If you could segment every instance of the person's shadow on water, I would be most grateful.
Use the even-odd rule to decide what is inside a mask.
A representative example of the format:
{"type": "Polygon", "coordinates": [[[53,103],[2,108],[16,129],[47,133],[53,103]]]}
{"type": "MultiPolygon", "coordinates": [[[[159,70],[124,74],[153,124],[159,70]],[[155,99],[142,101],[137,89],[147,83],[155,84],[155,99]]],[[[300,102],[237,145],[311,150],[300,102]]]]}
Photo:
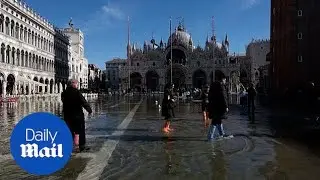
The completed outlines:
{"type": "Polygon", "coordinates": [[[221,143],[223,142],[215,142],[211,143],[211,159],[212,159],[211,163],[212,179],[223,180],[227,180],[227,165],[225,157],[225,154],[221,146],[221,143]]]}
{"type": "Polygon", "coordinates": [[[255,122],[255,113],[250,113],[249,115],[248,113],[248,118],[251,124],[254,124],[255,122]]]}
{"type": "Polygon", "coordinates": [[[166,162],[165,173],[168,175],[170,175],[174,173],[173,165],[172,160],[172,154],[173,146],[173,142],[170,136],[168,136],[168,137],[164,139],[164,150],[166,154],[166,162]]]}

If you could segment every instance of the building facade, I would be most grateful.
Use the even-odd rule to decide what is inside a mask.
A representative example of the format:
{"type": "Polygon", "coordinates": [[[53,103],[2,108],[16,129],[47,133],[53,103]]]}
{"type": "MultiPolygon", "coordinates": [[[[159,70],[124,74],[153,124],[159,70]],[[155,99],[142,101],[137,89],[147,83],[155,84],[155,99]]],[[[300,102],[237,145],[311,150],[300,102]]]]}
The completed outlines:
{"type": "Polygon", "coordinates": [[[271,0],[271,40],[270,53],[271,66],[270,71],[272,83],[272,89],[275,94],[283,94],[288,89],[295,89],[310,81],[312,81],[319,85],[320,79],[320,72],[318,69],[320,65],[320,61],[318,59],[318,43],[320,39],[320,34],[318,33],[320,29],[320,24],[318,23],[320,19],[320,13],[318,10],[320,7],[320,2],[315,0],[306,1],[298,0],[282,0],[284,1],[271,0]]]}
{"type": "Polygon", "coordinates": [[[65,27],[62,31],[70,37],[69,58],[69,63],[70,71],[69,69],[70,76],[69,74],[69,79],[76,79],[80,82],[79,83],[81,89],[87,89],[88,87],[88,62],[84,55],[84,35],[81,31],[80,29],[76,29],[71,26],[72,27],[66,28],[65,27]]]}
{"type": "Polygon", "coordinates": [[[68,37],[24,3],[16,0],[1,0],[0,23],[0,41],[1,47],[0,64],[0,75],[1,95],[25,94],[46,93],[59,93],[64,88],[68,78],[68,48],[69,42],[68,37]]]}
{"type": "Polygon", "coordinates": [[[97,66],[93,64],[89,64],[88,67],[88,89],[91,90],[99,90],[100,88],[100,86],[102,82],[102,72],[97,66]]]}
{"type": "Polygon", "coordinates": [[[126,65],[120,67],[121,89],[135,89],[137,92],[143,89],[151,91],[163,91],[164,87],[166,83],[173,82],[176,88],[181,89],[202,88],[203,85],[211,83],[215,78],[215,77],[224,75],[228,79],[230,91],[236,93],[239,89],[238,87],[240,74],[240,65],[236,58],[228,55],[229,43],[227,35],[221,43],[217,43],[215,35],[210,39],[207,37],[206,43],[204,49],[199,45],[195,47],[191,36],[186,30],[183,24],[179,24],[179,25],[165,44],[162,40],[158,43],[154,38],[149,42],[151,43],[145,42],[143,48],[137,48],[136,45],[128,45],[128,52],[129,56],[126,65]],[[172,57],[172,69],[171,66],[171,55],[172,57]]]}
{"type": "Polygon", "coordinates": [[[249,81],[254,84],[259,91],[259,92],[266,91],[270,88],[269,81],[270,83],[270,79],[268,73],[264,70],[268,69],[270,63],[267,59],[267,57],[270,51],[270,41],[268,40],[252,40],[246,48],[246,56],[248,57],[249,69],[248,69],[250,73],[249,77],[249,81]]]}
{"type": "Polygon", "coordinates": [[[127,60],[125,59],[116,58],[114,59],[105,63],[106,67],[105,73],[106,79],[107,88],[113,90],[118,90],[120,89],[121,81],[120,74],[119,74],[121,67],[125,66],[127,60]]]}

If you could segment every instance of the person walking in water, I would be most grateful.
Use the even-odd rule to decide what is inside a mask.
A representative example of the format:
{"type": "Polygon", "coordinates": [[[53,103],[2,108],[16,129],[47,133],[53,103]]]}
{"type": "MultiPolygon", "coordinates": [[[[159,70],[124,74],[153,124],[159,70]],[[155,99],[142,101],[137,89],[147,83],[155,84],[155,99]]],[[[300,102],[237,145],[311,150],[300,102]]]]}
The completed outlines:
{"type": "Polygon", "coordinates": [[[80,151],[89,150],[89,148],[85,147],[86,142],[85,129],[85,119],[82,107],[83,108],[90,114],[92,113],[92,110],[90,106],[84,97],[78,89],[78,81],[76,80],[70,80],[66,89],[62,92],[61,97],[63,104],[63,113],[64,119],[66,122],[72,134],[76,151],[80,151]]]}
{"type": "Polygon", "coordinates": [[[248,115],[251,116],[249,115],[254,115],[255,109],[255,100],[257,93],[253,83],[251,83],[248,89],[248,115]]]}
{"type": "Polygon", "coordinates": [[[210,125],[208,133],[208,140],[212,140],[214,138],[215,130],[217,129],[219,133],[220,137],[227,137],[227,135],[225,134],[222,122],[223,119],[226,119],[226,113],[229,111],[228,106],[228,99],[226,87],[226,78],[227,77],[223,76],[221,77],[217,77],[217,81],[212,83],[210,87],[209,94],[209,103],[208,107],[209,113],[209,118],[212,119],[211,125],[210,125]]]}
{"type": "Polygon", "coordinates": [[[205,85],[203,90],[202,93],[201,98],[202,102],[202,106],[203,118],[205,127],[207,127],[209,124],[209,116],[208,112],[209,96],[209,86],[207,85],[205,85]]]}
{"type": "Polygon", "coordinates": [[[165,87],[164,93],[164,97],[162,103],[162,117],[163,115],[165,119],[165,123],[163,127],[163,131],[166,133],[170,132],[172,129],[170,128],[170,124],[172,119],[174,116],[174,112],[175,100],[173,94],[173,85],[171,84],[167,84],[165,87]]]}

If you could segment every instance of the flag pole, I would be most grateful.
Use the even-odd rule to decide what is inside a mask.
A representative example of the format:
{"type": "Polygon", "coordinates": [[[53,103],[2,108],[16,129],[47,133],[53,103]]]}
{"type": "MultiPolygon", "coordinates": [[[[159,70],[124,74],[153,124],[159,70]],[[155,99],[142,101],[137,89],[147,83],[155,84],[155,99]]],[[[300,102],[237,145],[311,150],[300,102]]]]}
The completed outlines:
{"type": "Polygon", "coordinates": [[[213,69],[212,82],[216,81],[215,80],[215,66],[214,68],[215,64],[215,39],[214,24],[214,16],[212,16],[212,50],[213,60],[212,65],[213,63],[213,69]]]}
{"type": "Polygon", "coordinates": [[[127,43],[127,56],[129,68],[128,71],[128,92],[131,88],[131,66],[130,51],[130,20],[128,15],[128,20],[127,24],[128,22],[127,27],[128,25],[127,30],[128,31],[127,34],[128,35],[127,39],[128,37],[127,41],[128,45],[127,43]]]}
{"type": "Polygon", "coordinates": [[[172,57],[173,59],[172,46],[172,36],[171,36],[172,34],[172,17],[170,17],[170,36],[168,37],[171,37],[170,40],[170,80],[171,82],[169,83],[173,84],[173,78],[172,67],[173,61],[172,57]]]}

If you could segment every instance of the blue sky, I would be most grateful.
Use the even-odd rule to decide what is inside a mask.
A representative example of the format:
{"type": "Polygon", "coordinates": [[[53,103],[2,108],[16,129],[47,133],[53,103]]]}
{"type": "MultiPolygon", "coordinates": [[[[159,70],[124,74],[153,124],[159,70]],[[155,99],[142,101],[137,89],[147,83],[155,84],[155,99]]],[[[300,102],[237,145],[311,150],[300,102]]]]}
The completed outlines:
{"type": "Polygon", "coordinates": [[[269,38],[270,30],[270,0],[108,0],[26,0],[27,3],[44,17],[57,26],[62,27],[66,27],[71,16],[75,27],[80,28],[85,34],[85,53],[90,63],[97,64],[99,67],[104,68],[104,62],[115,57],[125,58],[126,54],[127,32],[127,17],[130,16],[131,22],[131,41],[136,42],[141,46],[145,40],[151,41],[152,33],[157,40],[161,38],[167,41],[169,34],[169,19],[171,15],[173,26],[177,26],[179,17],[183,17],[185,26],[192,36],[196,46],[199,42],[202,47],[205,42],[207,34],[212,32],[211,20],[213,15],[215,20],[215,31],[219,42],[223,39],[226,33],[228,33],[230,44],[230,51],[235,52],[245,52],[245,47],[253,38],[258,39],[264,39],[269,38]]]}

